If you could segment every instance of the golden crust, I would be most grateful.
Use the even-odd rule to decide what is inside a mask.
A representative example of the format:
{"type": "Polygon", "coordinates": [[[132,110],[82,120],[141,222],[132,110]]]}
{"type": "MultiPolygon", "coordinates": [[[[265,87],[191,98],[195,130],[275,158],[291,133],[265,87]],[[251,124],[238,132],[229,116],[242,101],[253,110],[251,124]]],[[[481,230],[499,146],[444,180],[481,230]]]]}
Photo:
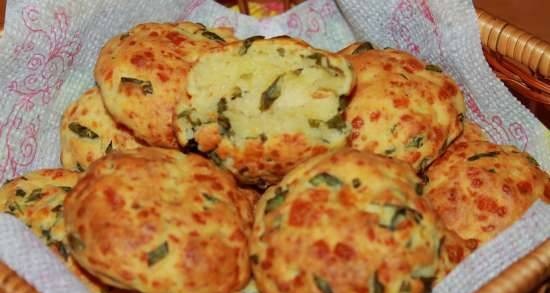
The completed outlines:
{"type": "Polygon", "coordinates": [[[462,131],[462,121],[465,108],[462,93],[454,81],[448,76],[440,72],[438,68],[431,65],[427,65],[408,53],[392,49],[379,50],[373,49],[353,54],[356,45],[352,45],[342,51],[351,63],[357,75],[357,85],[346,113],[346,121],[352,125],[352,132],[348,140],[353,148],[370,151],[403,160],[411,164],[417,171],[424,170],[462,131]]]}
{"type": "Polygon", "coordinates": [[[221,165],[231,170],[240,181],[249,184],[255,184],[262,186],[270,185],[280,181],[286,174],[304,160],[311,157],[325,152],[335,147],[326,146],[322,145],[312,146],[311,141],[302,134],[286,134],[265,142],[260,139],[249,140],[243,147],[236,146],[227,140],[222,141],[218,146],[216,152],[222,162],[221,165]],[[226,163],[226,159],[230,159],[230,163],[226,163]]]}
{"type": "Polygon", "coordinates": [[[64,168],[81,171],[86,169],[94,161],[98,159],[107,153],[116,150],[122,150],[134,148],[142,146],[133,136],[130,131],[121,125],[117,125],[106,111],[100,94],[98,89],[94,87],[83,94],[80,98],[75,101],[65,110],[61,123],[60,135],[61,139],[61,161],[64,168]]]}
{"type": "Polygon", "coordinates": [[[448,229],[455,231],[461,238],[482,243],[488,241],[519,219],[537,198],[545,196],[550,190],[550,180],[547,174],[538,168],[536,162],[526,153],[521,152],[512,146],[502,146],[482,141],[458,142],[450,146],[446,153],[435,162],[428,170],[427,175],[429,179],[426,190],[426,194],[435,209],[448,229]]]}
{"type": "Polygon", "coordinates": [[[30,172],[7,183],[0,188],[0,204],[3,208],[3,211],[13,215],[20,219],[29,226],[34,233],[59,255],[65,258],[67,257],[67,250],[65,247],[65,231],[63,219],[63,201],[67,192],[75,185],[79,177],[79,173],[62,169],[45,169],[30,172]]]}
{"type": "Polygon", "coordinates": [[[34,234],[58,256],[62,259],[69,270],[77,276],[92,293],[101,293],[106,291],[111,292],[123,292],[121,291],[113,291],[107,286],[88,274],[76,264],[70,253],[69,247],[66,238],[66,233],[63,215],[64,210],[63,203],[67,193],[71,190],[78,180],[80,173],[62,169],[42,169],[25,174],[8,182],[0,188],[0,204],[2,211],[15,216],[28,226],[34,234]]]}
{"type": "Polygon", "coordinates": [[[188,93],[192,99],[180,101],[176,109],[175,126],[179,142],[184,145],[194,138],[200,151],[207,152],[216,157],[217,162],[237,176],[241,182],[260,185],[277,183],[286,173],[305,159],[328,150],[344,146],[349,127],[343,120],[342,96],[349,94],[353,86],[354,76],[349,64],[343,57],[313,48],[302,41],[285,37],[270,39],[249,39],[231,44],[203,55],[188,75],[188,93]]]}
{"type": "Polygon", "coordinates": [[[93,163],[66,200],[66,219],[69,242],[76,260],[91,273],[106,283],[122,288],[150,292],[230,292],[246,285],[250,275],[247,240],[252,220],[251,202],[252,192],[238,187],[230,174],[217,168],[210,162],[197,155],[185,155],[177,151],[157,148],[142,148],[123,152],[112,153],[93,163]]]}
{"type": "Polygon", "coordinates": [[[302,164],[288,174],[279,184],[268,189],[255,207],[255,222],[251,239],[251,257],[253,270],[257,285],[261,292],[396,292],[401,288],[408,288],[408,292],[425,292],[421,278],[435,278],[443,264],[438,254],[443,235],[428,204],[421,195],[420,181],[411,167],[406,163],[365,152],[346,149],[314,157],[302,164]]]}
{"type": "Polygon", "coordinates": [[[435,282],[436,284],[442,281],[454,268],[474,251],[478,246],[477,241],[471,240],[465,240],[461,238],[453,231],[443,228],[444,237],[441,244],[440,253],[441,258],[440,259],[441,262],[440,269],[437,274],[435,282]]]}
{"type": "Polygon", "coordinates": [[[177,148],[177,142],[172,126],[172,118],[175,105],[178,100],[187,98],[185,92],[186,77],[191,65],[201,54],[210,49],[222,46],[225,41],[235,41],[231,29],[208,29],[201,25],[187,22],[161,24],[157,23],[141,24],[131,29],[128,33],[117,36],[108,41],[101,51],[95,69],[95,78],[99,86],[107,109],[112,115],[116,121],[125,125],[133,131],[135,135],[151,145],[172,148],[177,148]]]}
{"type": "Polygon", "coordinates": [[[467,118],[464,122],[464,128],[462,134],[456,139],[454,143],[459,143],[473,141],[489,141],[489,138],[487,136],[480,127],[479,125],[478,125],[474,122],[468,119],[467,118]]]}

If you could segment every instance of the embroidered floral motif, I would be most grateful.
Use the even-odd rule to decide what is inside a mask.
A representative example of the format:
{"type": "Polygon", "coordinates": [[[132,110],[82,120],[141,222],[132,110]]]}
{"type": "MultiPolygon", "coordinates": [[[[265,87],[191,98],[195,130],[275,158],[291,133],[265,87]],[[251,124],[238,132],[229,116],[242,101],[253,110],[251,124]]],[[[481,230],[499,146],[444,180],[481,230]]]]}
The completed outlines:
{"type": "Polygon", "coordinates": [[[40,117],[35,112],[35,106],[44,107],[52,101],[61,87],[72,65],[82,46],[79,34],[70,32],[70,19],[66,12],[62,9],[55,10],[52,16],[42,13],[39,8],[33,5],[29,5],[22,10],[22,19],[24,26],[27,30],[22,42],[15,47],[12,56],[25,71],[22,77],[11,81],[7,89],[12,96],[9,98],[16,101],[8,115],[0,122],[0,141],[4,146],[0,156],[0,179],[2,180],[15,175],[34,161],[38,146],[37,142],[40,125],[40,117]]]}

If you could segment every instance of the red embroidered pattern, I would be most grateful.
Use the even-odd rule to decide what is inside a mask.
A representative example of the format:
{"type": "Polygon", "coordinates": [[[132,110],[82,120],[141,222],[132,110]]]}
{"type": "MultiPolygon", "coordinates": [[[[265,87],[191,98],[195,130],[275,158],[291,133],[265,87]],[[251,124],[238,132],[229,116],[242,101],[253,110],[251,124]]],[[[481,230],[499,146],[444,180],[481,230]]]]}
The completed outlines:
{"type": "Polygon", "coordinates": [[[529,142],[529,138],[525,128],[520,122],[512,122],[507,127],[500,115],[494,115],[489,118],[482,112],[479,106],[473,97],[467,93],[465,93],[465,103],[468,108],[479,121],[481,121],[483,127],[488,130],[488,134],[492,140],[501,144],[515,144],[523,151],[525,151],[529,142]]]}
{"type": "Polygon", "coordinates": [[[337,8],[332,1],[310,1],[308,3],[307,12],[300,15],[296,13],[292,13],[288,16],[287,23],[289,33],[294,36],[300,38],[309,39],[318,34],[326,32],[326,21],[329,21],[331,17],[337,13],[337,8]]]}
{"type": "Polygon", "coordinates": [[[179,17],[178,19],[181,20],[185,20],[191,16],[191,15],[196,9],[204,4],[205,0],[192,0],[188,2],[188,3],[184,8],[182,13],[179,17]]]}
{"type": "Polygon", "coordinates": [[[0,123],[0,142],[5,146],[0,156],[0,180],[16,175],[34,161],[38,146],[37,141],[40,125],[40,118],[34,106],[43,107],[49,104],[55,97],[81,48],[81,41],[78,33],[70,34],[69,29],[69,17],[63,9],[57,9],[53,14],[53,18],[43,14],[37,6],[29,5],[22,10],[22,19],[24,26],[27,30],[22,42],[16,46],[13,52],[13,57],[25,71],[22,78],[13,80],[8,85],[8,91],[15,96],[10,98],[16,101],[9,113],[0,123]]]}

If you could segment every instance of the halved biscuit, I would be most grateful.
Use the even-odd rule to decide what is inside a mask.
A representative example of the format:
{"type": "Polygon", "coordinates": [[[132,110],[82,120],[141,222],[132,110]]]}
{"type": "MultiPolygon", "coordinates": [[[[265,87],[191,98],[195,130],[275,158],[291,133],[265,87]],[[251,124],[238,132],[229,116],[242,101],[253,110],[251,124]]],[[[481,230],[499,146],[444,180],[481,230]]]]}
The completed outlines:
{"type": "Polygon", "coordinates": [[[431,288],[431,283],[447,266],[443,256],[448,250],[441,247],[445,235],[428,203],[422,195],[422,185],[411,166],[404,162],[362,151],[344,149],[312,158],[291,171],[279,184],[269,188],[256,205],[254,226],[251,241],[251,258],[253,271],[258,288],[264,293],[291,292],[425,292],[431,288]]]}
{"type": "Polygon", "coordinates": [[[480,243],[486,242],[511,225],[522,216],[525,211],[539,198],[550,200],[550,179],[547,173],[539,169],[536,161],[529,155],[512,146],[498,145],[484,141],[469,141],[452,144],[442,157],[435,161],[426,174],[429,180],[426,189],[426,195],[447,228],[454,231],[462,238],[480,243]]]}
{"type": "Polygon", "coordinates": [[[191,100],[181,100],[176,110],[176,129],[179,142],[184,146],[194,139],[200,151],[207,152],[220,164],[236,175],[242,182],[257,184],[278,182],[288,171],[307,158],[344,145],[349,128],[343,117],[348,95],[354,85],[354,75],[348,62],[343,57],[313,48],[301,41],[287,37],[268,39],[253,37],[241,42],[236,42],[202,56],[189,73],[187,91],[191,100]]]}
{"type": "Polygon", "coordinates": [[[234,39],[231,29],[208,29],[202,25],[188,22],[178,23],[149,23],[137,25],[127,33],[115,37],[108,41],[101,51],[95,69],[95,79],[100,89],[107,109],[112,115],[115,121],[123,124],[130,128],[136,136],[151,145],[172,148],[177,148],[178,144],[172,126],[172,119],[175,105],[178,100],[186,98],[185,89],[186,77],[192,63],[203,53],[213,48],[221,47],[225,43],[234,39]]]}
{"type": "Polygon", "coordinates": [[[114,152],[93,163],[65,201],[65,218],[69,242],[74,258],[92,274],[108,284],[126,289],[133,289],[142,292],[233,292],[245,286],[250,278],[247,241],[252,221],[252,204],[253,192],[239,188],[230,173],[217,168],[213,163],[197,155],[185,155],[178,151],[158,148],[140,148],[121,152],[114,152]]]}
{"type": "Polygon", "coordinates": [[[353,148],[370,151],[406,161],[418,171],[422,171],[445,150],[448,145],[461,133],[465,108],[463,96],[456,83],[436,66],[424,63],[408,53],[393,49],[377,50],[366,43],[352,45],[342,51],[351,63],[357,75],[357,86],[346,112],[346,121],[352,125],[352,132],[349,138],[349,143],[353,148]]]}
{"type": "Polygon", "coordinates": [[[115,123],[111,116],[107,113],[98,89],[95,87],[86,92],[78,99],[68,106],[63,115],[61,122],[60,132],[61,144],[61,161],[64,168],[80,171],[85,170],[94,161],[114,150],[122,150],[135,148],[142,145],[125,126],[115,123]]]}

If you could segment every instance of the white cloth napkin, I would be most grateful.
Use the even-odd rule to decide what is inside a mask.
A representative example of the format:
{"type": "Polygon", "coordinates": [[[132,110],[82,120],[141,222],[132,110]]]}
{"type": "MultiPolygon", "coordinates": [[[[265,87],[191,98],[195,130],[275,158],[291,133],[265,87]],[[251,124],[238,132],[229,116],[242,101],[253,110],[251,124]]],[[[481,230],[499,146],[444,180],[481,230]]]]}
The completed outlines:
{"type": "Polygon", "coordinates": [[[60,292],[83,293],[88,292],[86,288],[76,279],[47,247],[43,245],[25,225],[13,216],[6,214],[0,214],[0,259],[7,265],[16,271],[18,275],[29,281],[39,292],[46,293],[56,293],[60,292]]]}
{"type": "MultiPolygon", "coordinates": [[[[59,122],[62,112],[69,103],[94,84],[92,72],[99,49],[113,35],[127,30],[138,23],[154,21],[165,22],[185,19],[200,22],[210,26],[234,26],[239,37],[255,35],[272,36],[286,34],[301,38],[320,48],[338,50],[354,40],[369,40],[383,47],[388,46],[402,48],[441,66],[453,75],[464,91],[468,108],[468,116],[482,126],[495,142],[513,144],[532,153],[545,170],[550,170],[550,132],[515,99],[495,77],[487,65],[481,52],[475,13],[471,1],[462,0],[335,0],[309,0],[286,13],[263,21],[235,13],[210,0],[114,0],[8,0],[5,33],[0,40],[0,154],[0,180],[4,180],[33,169],[59,166],[59,122]]],[[[479,249],[453,272],[436,288],[435,292],[471,292],[496,275],[504,268],[550,237],[550,207],[538,201],[521,220],[494,240],[479,249]]],[[[84,288],[24,226],[8,215],[0,215],[0,258],[43,293],[58,292],[85,292],[84,288]]]]}

